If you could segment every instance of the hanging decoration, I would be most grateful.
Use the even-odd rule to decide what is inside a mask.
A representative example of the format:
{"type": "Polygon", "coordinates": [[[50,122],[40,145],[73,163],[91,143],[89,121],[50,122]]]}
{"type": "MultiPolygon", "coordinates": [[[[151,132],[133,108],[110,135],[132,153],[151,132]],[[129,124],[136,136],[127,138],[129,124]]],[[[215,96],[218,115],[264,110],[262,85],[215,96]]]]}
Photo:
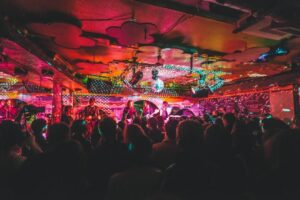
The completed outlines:
{"type": "Polygon", "coordinates": [[[107,34],[111,37],[116,38],[119,44],[125,46],[129,46],[139,44],[150,44],[154,42],[154,38],[153,35],[158,33],[158,30],[156,25],[149,23],[138,23],[134,21],[128,21],[124,23],[119,27],[115,26],[110,27],[106,30],[107,34]]]}
{"type": "Polygon", "coordinates": [[[153,81],[152,85],[151,89],[152,87],[152,91],[157,93],[161,92],[164,88],[164,83],[161,79],[157,78],[157,79],[153,81]]]}
{"type": "Polygon", "coordinates": [[[162,91],[164,87],[164,83],[160,78],[159,80],[158,73],[159,73],[157,69],[153,69],[152,72],[152,78],[153,80],[152,85],[151,87],[153,92],[157,92],[157,93],[162,91]]]}

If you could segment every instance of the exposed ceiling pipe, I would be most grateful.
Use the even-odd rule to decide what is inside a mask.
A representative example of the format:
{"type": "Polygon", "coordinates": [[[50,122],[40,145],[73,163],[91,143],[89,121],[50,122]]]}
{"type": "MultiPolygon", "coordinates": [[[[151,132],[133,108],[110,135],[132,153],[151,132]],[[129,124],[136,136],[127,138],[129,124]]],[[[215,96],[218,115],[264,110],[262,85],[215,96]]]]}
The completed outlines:
{"type": "Polygon", "coordinates": [[[163,0],[165,1],[157,0],[136,0],[137,2],[141,2],[143,3],[152,5],[169,9],[176,10],[180,12],[202,17],[209,18],[217,21],[221,21],[227,23],[231,23],[235,20],[231,17],[215,14],[205,10],[199,9],[199,7],[195,6],[188,5],[183,3],[171,0],[163,0]]]}
{"type": "Polygon", "coordinates": [[[247,8],[243,8],[239,6],[235,5],[231,3],[225,3],[227,2],[221,3],[217,0],[205,0],[206,2],[213,3],[218,5],[223,6],[237,10],[241,11],[245,13],[252,13],[252,11],[251,10],[247,8]]]}
{"type": "Polygon", "coordinates": [[[233,33],[237,33],[240,32],[246,28],[252,25],[253,23],[253,19],[251,22],[247,21],[250,17],[253,17],[253,13],[252,10],[248,9],[249,8],[244,8],[240,6],[235,5],[231,3],[225,3],[227,2],[222,3],[217,0],[204,0],[207,2],[215,4],[222,6],[223,6],[236,10],[240,11],[244,13],[245,13],[242,17],[235,22],[236,27],[233,31],[233,33]]]}

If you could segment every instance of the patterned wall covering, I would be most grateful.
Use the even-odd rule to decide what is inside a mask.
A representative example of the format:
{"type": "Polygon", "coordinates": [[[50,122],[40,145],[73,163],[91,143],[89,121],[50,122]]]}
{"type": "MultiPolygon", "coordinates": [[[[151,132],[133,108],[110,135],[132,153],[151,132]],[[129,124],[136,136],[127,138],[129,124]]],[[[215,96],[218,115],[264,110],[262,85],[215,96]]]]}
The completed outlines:
{"type": "Polygon", "coordinates": [[[255,114],[264,113],[270,113],[270,97],[269,92],[265,92],[261,93],[256,93],[227,97],[215,98],[200,100],[199,107],[200,113],[211,112],[216,109],[221,108],[225,108],[227,112],[232,112],[236,109],[242,112],[248,110],[248,112],[255,114]]]}
{"type": "MultiPolygon", "coordinates": [[[[178,110],[187,109],[193,112],[197,116],[212,112],[213,111],[220,108],[225,108],[229,112],[233,112],[235,108],[242,112],[246,110],[249,112],[257,115],[263,113],[270,113],[270,96],[269,92],[264,92],[260,93],[255,93],[232,96],[222,97],[217,98],[197,99],[192,98],[188,99],[178,98],[160,98],[149,96],[142,96],[134,95],[125,97],[111,96],[104,96],[85,94],[77,94],[72,96],[63,94],[62,99],[62,105],[73,105],[75,115],[88,105],[89,99],[94,96],[97,106],[106,113],[118,119],[121,117],[124,108],[128,100],[132,100],[135,102],[142,100],[146,100],[152,102],[159,108],[162,106],[163,101],[169,102],[171,108],[175,108],[178,110]]],[[[52,102],[53,96],[50,94],[30,94],[0,93],[0,99],[17,99],[36,106],[41,106],[46,108],[46,114],[52,113],[52,102]]]]}
{"type": "MultiPolygon", "coordinates": [[[[168,101],[171,107],[176,107],[180,109],[188,109],[194,113],[197,116],[212,112],[212,111],[222,107],[226,109],[227,112],[232,112],[236,109],[243,111],[248,110],[248,112],[255,114],[266,113],[270,113],[270,98],[268,92],[264,92],[262,93],[256,93],[226,97],[205,99],[199,99],[201,100],[193,99],[169,98],[159,98],[143,96],[132,96],[124,97],[108,96],[86,95],[78,95],[74,96],[73,101],[74,108],[75,113],[83,109],[84,106],[88,105],[89,98],[94,97],[96,100],[96,105],[100,107],[103,111],[119,119],[122,114],[125,105],[128,100],[132,100],[135,102],[141,100],[146,100],[152,102],[160,108],[163,101],[168,101]]],[[[63,95],[63,105],[71,105],[71,99],[69,95],[63,95]]]]}

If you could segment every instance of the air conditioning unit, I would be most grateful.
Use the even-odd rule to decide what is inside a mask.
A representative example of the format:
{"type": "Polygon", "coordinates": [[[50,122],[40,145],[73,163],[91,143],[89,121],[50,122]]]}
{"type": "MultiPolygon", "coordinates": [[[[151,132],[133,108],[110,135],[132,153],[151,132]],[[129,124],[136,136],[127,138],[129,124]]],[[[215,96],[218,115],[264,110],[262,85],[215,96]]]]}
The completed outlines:
{"type": "Polygon", "coordinates": [[[28,70],[21,67],[15,67],[14,70],[14,75],[17,76],[26,76],[28,74],[28,70]]]}
{"type": "Polygon", "coordinates": [[[298,32],[300,35],[300,30],[297,29],[292,27],[284,27],[275,25],[273,25],[278,23],[274,23],[274,19],[272,17],[268,16],[266,17],[265,17],[261,20],[253,25],[245,29],[243,32],[244,33],[255,36],[269,39],[276,40],[281,40],[290,37],[294,35],[298,32]],[[293,32],[294,29],[294,34],[293,32]]]}
{"type": "Polygon", "coordinates": [[[300,27],[296,27],[288,23],[278,23],[274,22],[271,24],[271,28],[274,30],[277,30],[283,32],[296,36],[300,36],[300,27]]]}
{"type": "Polygon", "coordinates": [[[41,73],[43,78],[50,79],[48,80],[53,80],[54,74],[54,72],[50,69],[42,69],[41,73]]]}

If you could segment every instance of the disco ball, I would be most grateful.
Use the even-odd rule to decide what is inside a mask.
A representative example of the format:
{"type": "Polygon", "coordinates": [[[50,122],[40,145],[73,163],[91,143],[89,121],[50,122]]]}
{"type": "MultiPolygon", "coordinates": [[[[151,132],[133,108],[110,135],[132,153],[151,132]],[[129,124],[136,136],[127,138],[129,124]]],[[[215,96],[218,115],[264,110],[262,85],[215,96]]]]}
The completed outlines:
{"type": "Polygon", "coordinates": [[[153,92],[157,92],[155,93],[161,92],[164,88],[164,82],[160,79],[158,79],[152,82],[152,87],[151,87],[153,92]]]}

